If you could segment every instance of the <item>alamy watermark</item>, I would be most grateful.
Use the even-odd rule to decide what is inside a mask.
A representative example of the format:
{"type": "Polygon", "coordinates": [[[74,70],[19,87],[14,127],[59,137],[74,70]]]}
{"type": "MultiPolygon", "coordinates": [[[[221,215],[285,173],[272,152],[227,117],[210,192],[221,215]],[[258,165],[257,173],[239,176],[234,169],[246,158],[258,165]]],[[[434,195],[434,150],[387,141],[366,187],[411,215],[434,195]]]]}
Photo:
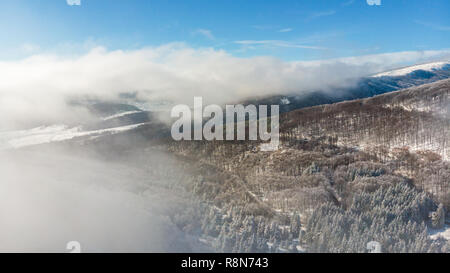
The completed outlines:
{"type": "Polygon", "coordinates": [[[68,252],[71,253],[81,253],[81,244],[77,241],[71,241],[66,244],[66,250],[70,251],[68,252]]]}
{"type": "Polygon", "coordinates": [[[370,241],[367,245],[366,247],[370,254],[371,253],[382,253],[382,247],[381,243],[380,243],[376,241],[370,241]]]}
{"type": "Polygon", "coordinates": [[[271,105],[270,110],[270,116],[268,116],[268,105],[256,105],[226,105],[225,111],[218,105],[208,105],[203,110],[203,101],[202,97],[194,97],[194,105],[193,110],[187,105],[177,105],[171,109],[171,118],[180,118],[174,122],[171,129],[172,138],[177,141],[182,140],[208,140],[206,141],[219,140],[255,140],[268,141],[269,143],[262,144],[260,148],[263,151],[273,151],[278,149],[279,143],[279,105],[271,105]],[[246,139],[246,128],[248,128],[248,139],[246,139]],[[204,118],[210,118],[205,123],[204,118]],[[270,133],[268,129],[270,123],[270,133]]]}

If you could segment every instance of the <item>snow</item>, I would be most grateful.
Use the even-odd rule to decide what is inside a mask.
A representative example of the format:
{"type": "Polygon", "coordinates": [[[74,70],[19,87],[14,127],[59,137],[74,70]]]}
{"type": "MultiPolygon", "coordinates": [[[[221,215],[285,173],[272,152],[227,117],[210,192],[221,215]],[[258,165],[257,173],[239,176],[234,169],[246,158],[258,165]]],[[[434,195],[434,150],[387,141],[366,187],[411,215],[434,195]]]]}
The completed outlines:
{"type": "Polygon", "coordinates": [[[289,99],[287,98],[282,98],[280,101],[281,104],[284,105],[289,105],[291,103],[289,99]]]}
{"type": "Polygon", "coordinates": [[[145,111],[156,112],[170,112],[174,105],[176,104],[172,102],[164,100],[151,100],[153,101],[143,102],[138,103],[133,101],[126,102],[129,104],[137,107],[145,111]]]}
{"type": "Polygon", "coordinates": [[[424,64],[411,66],[386,72],[381,73],[371,76],[373,77],[394,76],[403,76],[418,70],[421,70],[430,71],[442,69],[445,65],[450,64],[447,62],[432,62],[434,63],[430,63],[424,64]]]}
{"type": "Polygon", "coordinates": [[[306,253],[306,249],[301,246],[302,245],[297,245],[296,248],[299,253],[306,253]]]}
{"type": "Polygon", "coordinates": [[[450,240],[450,226],[448,225],[447,224],[444,228],[437,230],[430,230],[429,234],[431,239],[435,240],[440,237],[441,237],[447,240],[450,240]]]}
{"type": "Polygon", "coordinates": [[[104,121],[116,118],[121,117],[128,115],[143,112],[141,111],[126,111],[128,112],[124,112],[113,115],[106,117],[103,118],[104,121]]]}
{"type": "Polygon", "coordinates": [[[69,140],[77,137],[90,136],[98,136],[104,134],[114,134],[134,129],[147,123],[139,123],[141,124],[136,124],[124,126],[105,129],[89,131],[82,131],[80,127],[69,128],[68,126],[64,125],[43,126],[27,130],[3,132],[0,133],[0,149],[17,148],[60,141],[69,140]]]}

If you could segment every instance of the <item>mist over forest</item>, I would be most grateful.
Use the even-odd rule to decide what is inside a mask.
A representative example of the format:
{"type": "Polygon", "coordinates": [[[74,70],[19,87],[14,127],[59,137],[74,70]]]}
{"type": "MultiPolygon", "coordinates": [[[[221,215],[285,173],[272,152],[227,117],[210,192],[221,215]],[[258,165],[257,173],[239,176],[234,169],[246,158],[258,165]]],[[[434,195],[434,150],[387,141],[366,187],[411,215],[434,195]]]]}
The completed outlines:
{"type": "Polygon", "coordinates": [[[184,1],[126,1],[86,0],[33,1],[3,1],[0,10],[0,252],[71,252],[74,244],[75,252],[228,253],[450,253],[450,70],[449,5],[448,1],[370,1],[203,1],[189,4],[184,1]],[[215,133],[211,139],[202,136],[204,127],[215,133]],[[262,109],[270,109],[268,118],[263,117],[262,109]],[[227,108],[236,110],[227,120],[227,108]],[[180,139],[174,136],[174,128],[179,130],[180,139]],[[237,129],[228,137],[226,129],[237,129]],[[193,104],[202,100],[202,108],[193,104]]]}

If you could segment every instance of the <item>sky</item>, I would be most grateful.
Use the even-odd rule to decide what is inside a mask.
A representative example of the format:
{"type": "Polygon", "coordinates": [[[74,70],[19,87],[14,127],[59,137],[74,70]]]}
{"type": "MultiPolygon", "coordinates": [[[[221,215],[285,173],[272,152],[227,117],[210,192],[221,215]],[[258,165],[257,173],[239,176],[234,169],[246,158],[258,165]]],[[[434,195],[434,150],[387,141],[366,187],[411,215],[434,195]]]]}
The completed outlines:
{"type": "MultiPolygon", "coordinates": [[[[149,105],[182,104],[192,105],[194,97],[202,96],[204,104],[236,104],[255,97],[294,94],[301,96],[317,90],[340,92],[344,87],[355,86],[358,79],[406,64],[450,57],[450,0],[379,0],[381,5],[369,5],[366,0],[312,0],[308,1],[218,0],[0,0],[0,147],[12,137],[18,143],[25,140],[59,139],[51,133],[55,131],[79,132],[79,125],[99,121],[83,104],[91,101],[131,103],[123,98],[134,98],[149,105]]],[[[173,251],[185,241],[172,224],[167,221],[169,212],[178,204],[185,209],[190,204],[149,184],[154,179],[164,186],[168,179],[139,172],[139,163],[165,166],[177,179],[188,174],[173,172],[178,164],[151,150],[148,159],[127,152],[127,162],[134,168],[123,167],[95,156],[82,155],[84,150],[59,150],[53,148],[16,153],[0,152],[0,213],[2,220],[0,227],[0,248],[12,251],[35,250],[60,251],[68,240],[79,240],[87,251],[97,250],[120,251],[155,250],[173,251]],[[51,234],[51,238],[42,241],[42,234],[51,234]]],[[[170,112],[156,113],[161,120],[171,123],[170,112]]]]}
{"type": "Polygon", "coordinates": [[[325,59],[404,51],[439,50],[450,48],[450,2],[446,0],[380,0],[380,5],[369,5],[370,0],[306,0],[302,1],[228,0],[174,0],[168,1],[134,0],[0,0],[0,60],[20,59],[33,54],[43,53],[74,54],[86,52],[97,46],[102,46],[110,50],[131,50],[149,47],[155,47],[171,43],[183,43],[193,48],[209,48],[225,51],[235,57],[271,56],[287,61],[325,59]]]}
{"type": "Polygon", "coordinates": [[[86,110],[74,106],[73,101],[96,100],[121,101],[124,93],[133,94],[140,101],[153,105],[162,102],[192,104],[194,96],[201,96],[206,104],[218,104],[235,103],[256,97],[293,94],[303,95],[316,90],[332,92],[355,85],[360,78],[411,64],[450,59],[450,1],[446,0],[322,0],[299,1],[227,0],[158,1],[144,0],[0,0],[0,116],[9,118],[0,119],[0,131],[20,129],[43,124],[66,124],[91,119],[86,110]]]}

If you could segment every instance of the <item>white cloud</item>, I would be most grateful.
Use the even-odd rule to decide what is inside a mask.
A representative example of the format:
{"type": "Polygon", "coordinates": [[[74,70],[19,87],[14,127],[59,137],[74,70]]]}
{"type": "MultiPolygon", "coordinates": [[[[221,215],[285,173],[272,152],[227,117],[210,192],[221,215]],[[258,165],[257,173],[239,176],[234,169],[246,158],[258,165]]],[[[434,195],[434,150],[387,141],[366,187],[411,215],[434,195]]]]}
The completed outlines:
{"type": "Polygon", "coordinates": [[[258,30],[272,30],[276,28],[275,26],[269,25],[252,25],[251,27],[258,30]]]}
{"type": "Polygon", "coordinates": [[[433,29],[441,31],[450,31],[450,26],[443,25],[439,24],[432,23],[418,20],[415,20],[415,23],[421,25],[432,28],[433,29]]]}
{"type": "MultiPolygon", "coordinates": [[[[0,252],[65,252],[66,243],[73,240],[80,241],[83,252],[181,252],[186,251],[184,236],[168,217],[180,203],[185,209],[190,203],[157,185],[174,183],[170,180],[146,171],[137,160],[129,164],[115,163],[86,153],[82,155],[70,149],[42,149],[37,151],[18,151],[0,152],[0,171],[1,175],[0,192],[0,213],[3,221],[0,227],[0,252]]],[[[173,172],[178,170],[177,165],[158,152],[146,153],[146,162],[163,162],[173,172]]],[[[154,169],[162,169],[156,165],[154,169]]],[[[130,156],[127,161],[135,158],[130,156]]]]}
{"type": "Polygon", "coordinates": [[[336,11],[334,10],[327,10],[329,11],[325,11],[315,12],[309,15],[306,19],[307,20],[311,20],[316,19],[322,17],[330,16],[336,14],[336,11]]]}
{"type": "MultiPolygon", "coordinates": [[[[338,87],[349,86],[354,78],[377,73],[396,66],[441,57],[447,53],[449,57],[450,51],[412,51],[319,61],[297,62],[287,62],[270,57],[237,58],[222,50],[207,49],[194,49],[181,44],[170,44],[165,46],[129,51],[109,51],[103,48],[97,48],[81,56],[36,55],[22,60],[0,62],[0,73],[2,77],[0,84],[0,130],[33,122],[44,122],[48,124],[81,120],[88,115],[80,109],[71,107],[66,103],[72,99],[89,98],[93,99],[114,100],[123,92],[136,92],[139,99],[150,101],[163,99],[177,103],[192,104],[193,96],[203,96],[205,103],[223,103],[240,101],[251,96],[262,96],[274,94],[303,93],[319,89],[332,89],[338,87]]],[[[241,44],[267,43],[263,41],[241,41],[241,44]]]]}
{"type": "Polygon", "coordinates": [[[316,46],[312,46],[295,43],[289,42],[290,41],[276,40],[241,40],[239,41],[235,41],[234,43],[247,46],[263,45],[268,46],[277,47],[298,48],[308,49],[323,50],[327,48],[325,48],[316,46]]]}
{"type": "Polygon", "coordinates": [[[198,29],[193,33],[195,34],[199,34],[207,38],[207,39],[214,40],[215,38],[213,34],[212,35],[212,31],[205,29],[198,29]]]}
{"type": "Polygon", "coordinates": [[[382,5],[381,4],[381,0],[366,0],[367,4],[371,6],[377,5],[378,6],[382,5]]]}
{"type": "Polygon", "coordinates": [[[294,29],[290,28],[283,28],[285,29],[280,29],[279,32],[284,32],[282,33],[286,32],[290,32],[294,29]]]}
{"type": "Polygon", "coordinates": [[[81,4],[81,0],[66,0],[67,4],[71,6],[77,5],[78,6],[82,5],[81,4]]]}
{"type": "Polygon", "coordinates": [[[35,44],[26,43],[21,46],[21,51],[27,54],[36,53],[38,50],[39,52],[40,47],[39,46],[35,44]]]}
{"type": "Polygon", "coordinates": [[[354,0],[349,0],[347,1],[342,3],[341,5],[343,6],[347,6],[351,5],[356,1],[354,0]]]}

